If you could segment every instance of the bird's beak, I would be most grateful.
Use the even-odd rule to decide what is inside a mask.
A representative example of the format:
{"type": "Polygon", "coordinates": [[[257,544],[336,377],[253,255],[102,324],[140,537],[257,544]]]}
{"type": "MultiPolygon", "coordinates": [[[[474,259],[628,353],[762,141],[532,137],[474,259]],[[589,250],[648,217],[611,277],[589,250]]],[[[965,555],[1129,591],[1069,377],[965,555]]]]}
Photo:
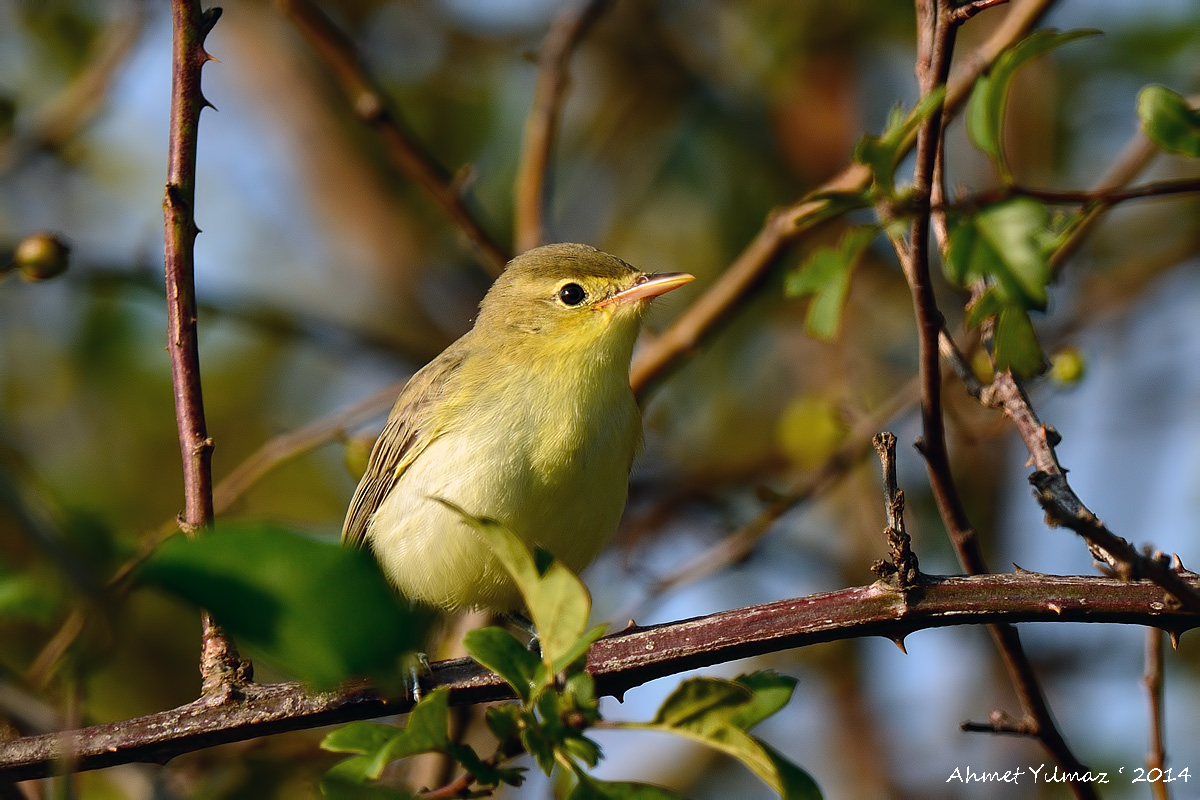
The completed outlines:
{"type": "Polygon", "coordinates": [[[639,276],[631,287],[621,291],[598,303],[593,307],[602,307],[607,305],[631,303],[652,298],[660,295],[693,281],[695,276],[687,273],[670,273],[644,274],[639,276]]]}

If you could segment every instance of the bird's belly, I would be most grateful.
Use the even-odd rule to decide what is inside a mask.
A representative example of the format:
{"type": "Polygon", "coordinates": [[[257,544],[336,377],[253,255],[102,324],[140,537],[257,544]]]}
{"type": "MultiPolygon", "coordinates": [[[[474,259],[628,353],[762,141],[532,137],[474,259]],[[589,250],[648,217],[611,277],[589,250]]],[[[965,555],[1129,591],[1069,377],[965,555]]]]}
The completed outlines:
{"type": "Polygon", "coordinates": [[[472,514],[502,522],[528,544],[543,547],[576,572],[587,566],[602,549],[617,526],[624,507],[635,432],[632,436],[600,437],[568,446],[540,439],[523,441],[499,429],[496,436],[467,438],[451,432],[431,442],[392,489],[369,524],[370,543],[386,574],[405,596],[432,605],[448,608],[483,606],[499,609],[517,609],[522,605],[517,590],[478,533],[449,508],[431,498],[447,499],[472,514]]]}

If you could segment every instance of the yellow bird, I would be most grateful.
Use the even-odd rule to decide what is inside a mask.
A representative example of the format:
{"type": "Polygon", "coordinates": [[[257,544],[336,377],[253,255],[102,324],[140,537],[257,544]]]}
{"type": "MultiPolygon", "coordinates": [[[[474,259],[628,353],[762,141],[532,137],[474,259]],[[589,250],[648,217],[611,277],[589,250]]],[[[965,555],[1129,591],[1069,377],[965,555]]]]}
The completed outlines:
{"type": "Polygon", "coordinates": [[[521,610],[518,590],[476,531],[434,497],[449,501],[473,515],[499,520],[529,545],[543,547],[575,572],[583,569],[597,556],[617,527],[625,505],[630,468],[642,437],[640,413],[628,380],[632,352],[649,299],[692,281],[687,273],[645,274],[615,257],[581,244],[555,244],[533,249],[511,261],[483,299],[474,327],[413,376],[397,398],[349,507],[342,534],[344,545],[369,546],[389,579],[406,598],[443,609],[482,607],[504,612],[521,610]]]}

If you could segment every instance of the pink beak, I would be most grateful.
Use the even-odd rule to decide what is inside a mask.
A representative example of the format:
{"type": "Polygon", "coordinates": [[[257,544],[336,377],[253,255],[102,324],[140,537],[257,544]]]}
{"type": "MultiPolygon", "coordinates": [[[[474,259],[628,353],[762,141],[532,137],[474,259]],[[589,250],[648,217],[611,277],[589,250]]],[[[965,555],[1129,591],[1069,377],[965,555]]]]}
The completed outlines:
{"type": "Polygon", "coordinates": [[[632,286],[596,304],[595,308],[618,303],[631,303],[652,298],[684,285],[694,280],[694,276],[687,273],[670,273],[646,274],[640,276],[632,286]]]}

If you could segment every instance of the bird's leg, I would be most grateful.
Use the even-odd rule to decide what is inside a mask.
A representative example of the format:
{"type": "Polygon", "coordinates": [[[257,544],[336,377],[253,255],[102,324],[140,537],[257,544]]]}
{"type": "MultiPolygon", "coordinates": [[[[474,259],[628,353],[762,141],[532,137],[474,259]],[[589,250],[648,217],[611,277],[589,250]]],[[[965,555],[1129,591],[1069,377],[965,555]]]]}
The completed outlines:
{"type": "Polygon", "coordinates": [[[502,615],[509,624],[530,637],[525,649],[536,652],[540,652],[540,646],[536,627],[530,618],[519,612],[507,612],[502,615]]]}
{"type": "Polygon", "coordinates": [[[415,705],[423,699],[424,693],[422,686],[422,679],[431,680],[433,676],[429,660],[427,654],[423,652],[415,652],[407,659],[408,663],[404,683],[404,689],[407,698],[415,705]]]}

